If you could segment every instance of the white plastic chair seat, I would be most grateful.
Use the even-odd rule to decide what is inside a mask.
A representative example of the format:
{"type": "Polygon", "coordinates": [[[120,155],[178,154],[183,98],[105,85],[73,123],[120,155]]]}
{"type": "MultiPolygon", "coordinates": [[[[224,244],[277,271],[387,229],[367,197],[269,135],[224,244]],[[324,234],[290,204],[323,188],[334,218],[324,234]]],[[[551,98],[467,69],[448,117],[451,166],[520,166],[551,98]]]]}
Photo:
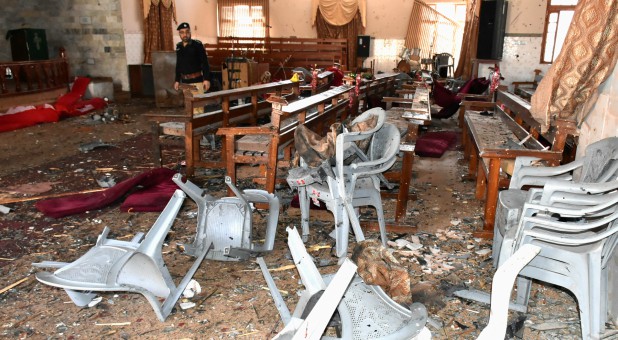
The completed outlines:
{"type": "Polygon", "coordinates": [[[88,304],[98,291],[123,291],[139,293],[145,296],[155,312],[160,321],[164,321],[170,312],[209,250],[209,245],[196,250],[196,259],[191,267],[180,283],[176,286],[162,258],[161,249],[163,242],[171,227],[186,196],[181,190],[177,190],[146,236],[142,239],[143,233],[138,234],[130,241],[122,241],[106,239],[110,229],[105,227],[95,246],[77,260],[71,263],[45,262],[32,264],[37,267],[51,267],[60,268],[53,272],[36,272],[36,279],[45,284],[65,289],[75,304],[82,307],[88,304]],[[165,299],[161,304],[158,298],[165,299]]]}
{"type": "Polygon", "coordinates": [[[176,174],[172,179],[185,193],[195,201],[198,207],[197,228],[197,233],[193,243],[184,245],[185,253],[196,257],[205,244],[212,244],[213,248],[208,254],[206,258],[221,261],[235,261],[244,260],[250,257],[272,251],[277,227],[279,211],[279,201],[276,196],[264,190],[254,189],[238,190],[233,184],[230,177],[226,176],[225,182],[237,196],[216,199],[209,195],[205,195],[203,190],[190,181],[183,182],[180,174],[176,174]],[[253,242],[253,203],[261,203],[268,204],[268,218],[266,223],[265,240],[263,244],[253,242]]]}

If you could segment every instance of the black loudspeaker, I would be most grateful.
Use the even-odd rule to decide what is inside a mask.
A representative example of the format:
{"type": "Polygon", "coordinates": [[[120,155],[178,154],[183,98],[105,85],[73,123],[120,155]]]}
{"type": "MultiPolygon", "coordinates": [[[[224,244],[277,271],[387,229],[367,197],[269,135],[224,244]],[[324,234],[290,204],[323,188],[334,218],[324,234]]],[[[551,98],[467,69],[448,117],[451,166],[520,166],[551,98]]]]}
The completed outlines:
{"type": "Polygon", "coordinates": [[[357,57],[364,58],[368,58],[370,54],[370,36],[358,36],[357,41],[357,57]]]}
{"type": "Polygon", "coordinates": [[[482,59],[502,59],[506,20],[507,15],[508,1],[504,0],[486,0],[481,2],[481,7],[479,19],[479,26],[477,52],[477,58],[482,59]]]}

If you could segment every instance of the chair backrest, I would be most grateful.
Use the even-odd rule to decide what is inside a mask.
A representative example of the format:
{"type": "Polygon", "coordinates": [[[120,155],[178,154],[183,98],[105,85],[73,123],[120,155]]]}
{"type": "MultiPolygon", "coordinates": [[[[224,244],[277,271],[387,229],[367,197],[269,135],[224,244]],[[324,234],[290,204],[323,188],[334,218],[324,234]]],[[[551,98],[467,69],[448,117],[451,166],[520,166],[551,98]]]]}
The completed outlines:
{"type": "Polygon", "coordinates": [[[343,157],[344,151],[340,146],[344,145],[350,139],[355,138],[355,135],[351,135],[347,133],[341,134],[337,137],[336,165],[337,171],[337,177],[342,178],[351,174],[355,178],[362,176],[367,176],[384,172],[395,162],[400,143],[400,133],[395,125],[388,123],[384,123],[382,127],[374,133],[366,156],[366,160],[360,160],[349,165],[345,166],[343,157]]]}
{"type": "Polygon", "coordinates": [[[578,180],[579,182],[588,183],[599,183],[617,179],[618,175],[618,137],[610,137],[598,141],[587,146],[585,152],[585,159],[583,168],[578,180]]]}

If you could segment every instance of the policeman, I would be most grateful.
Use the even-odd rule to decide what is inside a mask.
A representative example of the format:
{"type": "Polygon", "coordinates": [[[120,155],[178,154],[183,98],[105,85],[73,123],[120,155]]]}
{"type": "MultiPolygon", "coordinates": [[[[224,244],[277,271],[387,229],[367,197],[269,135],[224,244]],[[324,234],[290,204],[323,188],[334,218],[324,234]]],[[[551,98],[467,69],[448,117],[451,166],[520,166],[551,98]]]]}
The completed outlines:
{"type": "Polygon", "coordinates": [[[189,23],[183,22],[177,28],[181,41],[176,46],[176,56],[177,54],[176,67],[174,89],[178,90],[180,83],[188,84],[192,84],[199,90],[193,93],[205,93],[210,87],[210,76],[209,65],[203,44],[198,40],[191,39],[191,32],[189,23]]]}

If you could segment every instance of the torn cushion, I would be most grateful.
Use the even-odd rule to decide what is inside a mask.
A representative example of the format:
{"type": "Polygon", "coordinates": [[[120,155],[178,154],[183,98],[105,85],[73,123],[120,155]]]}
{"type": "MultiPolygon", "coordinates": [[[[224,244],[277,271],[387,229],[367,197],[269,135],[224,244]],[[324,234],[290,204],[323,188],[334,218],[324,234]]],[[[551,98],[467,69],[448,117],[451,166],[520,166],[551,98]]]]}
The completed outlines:
{"type": "Polygon", "coordinates": [[[432,93],[434,101],[434,105],[435,104],[441,107],[448,107],[452,106],[461,102],[461,98],[457,96],[457,95],[446,88],[441,84],[435,81],[434,86],[432,93]]]}
{"type": "Polygon", "coordinates": [[[99,192],[83,194],[77,194],[63,197],[44,200],[37,202],[35,206],[41,212],[47,216],[55,218],[59,218],[92,210],[102,208],[119,200],[120,198],[133,189],[138,189],[133,195],[139,195],[128,200],[128,203],[124,204],[124,209],[128,210],[132,208],[133,211],[162,211],[177,187],[171,180],[176,171],[165,168],[156,168],[121,182],[110,188],[99,192]]]}

